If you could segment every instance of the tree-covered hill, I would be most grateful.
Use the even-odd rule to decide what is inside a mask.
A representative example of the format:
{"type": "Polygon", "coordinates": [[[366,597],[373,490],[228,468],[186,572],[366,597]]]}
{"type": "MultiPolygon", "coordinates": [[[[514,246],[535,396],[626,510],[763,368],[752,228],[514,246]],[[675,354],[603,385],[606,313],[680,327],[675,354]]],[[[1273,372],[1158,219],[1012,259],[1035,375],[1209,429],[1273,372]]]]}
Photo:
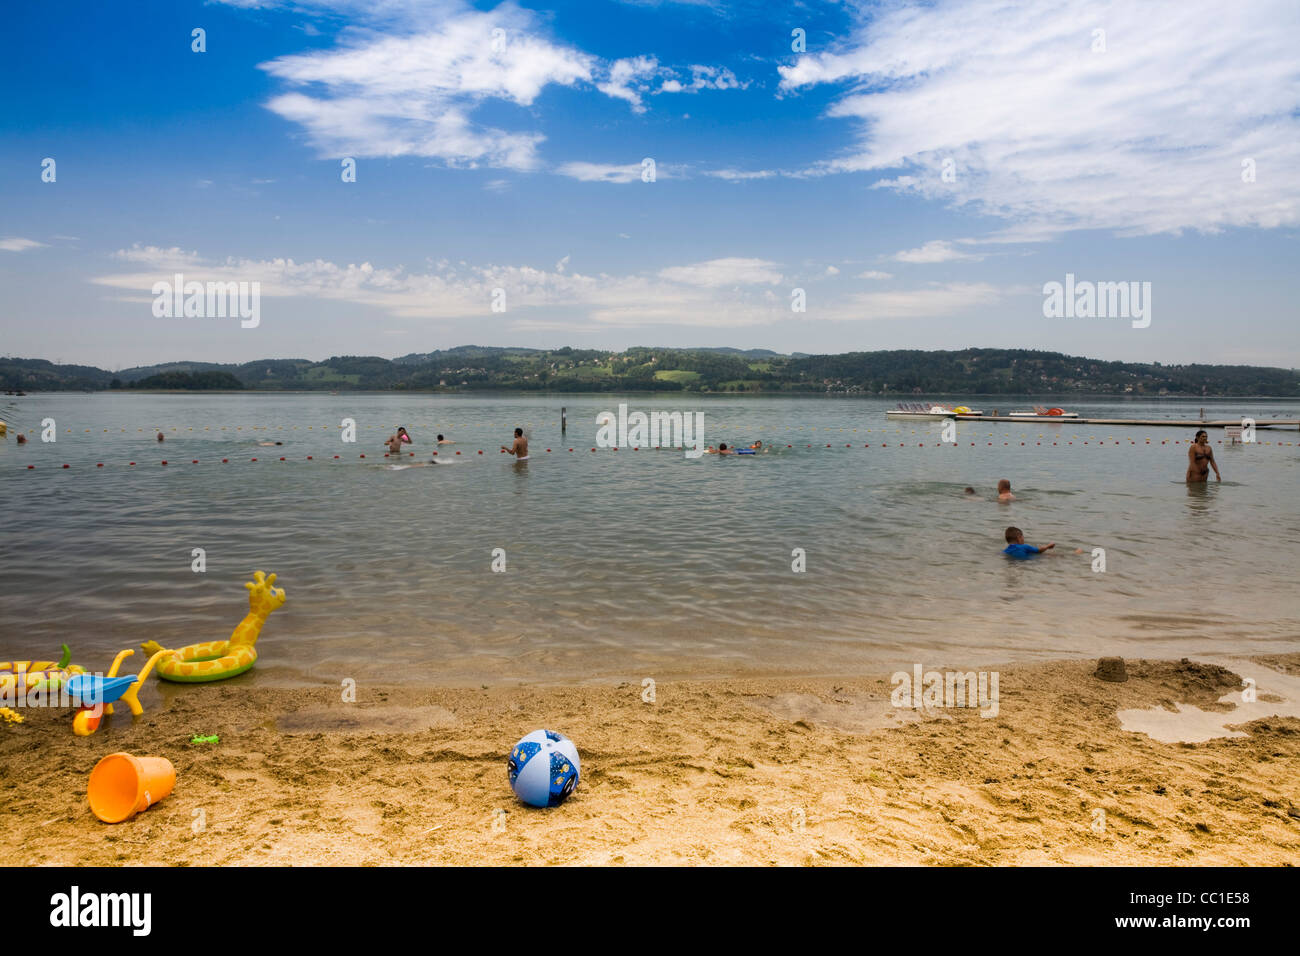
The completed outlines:
{"type": "Polygon", "coordinates": [[[928,396],[1063,394],[1155,396],[1300,396],[1300,375],[1293,369],[1235,365],[1173,365],[1115,362],[1020,349],[969,349],[957,351],[898,350],[821,355],[783,355],[765,350],[633,348],[620,352],[566,348],[548,350],[467,346],[388,359],[372,356],[336,356],[318,363],[303,359],[265,359],[239,364],[176,362],[111,372],[87,366],[59,365],[38,359],[0,358],[0,388],[8,390],[188,389],[473,391],[477,390],[582,392],[641,391],[735,393],[849,393],[905,397],[928,396]]]}

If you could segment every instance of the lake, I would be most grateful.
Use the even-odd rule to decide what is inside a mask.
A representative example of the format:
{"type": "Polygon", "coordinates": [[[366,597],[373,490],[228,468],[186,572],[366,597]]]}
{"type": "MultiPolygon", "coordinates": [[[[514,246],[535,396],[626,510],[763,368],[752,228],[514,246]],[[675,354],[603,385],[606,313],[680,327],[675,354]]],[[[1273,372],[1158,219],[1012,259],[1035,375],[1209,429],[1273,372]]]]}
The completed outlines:
{"type": "MultiPolygon", "coordinates": [[[[104,669],[116,651],[152,639],[171,647],[226,637],[248,608],[243,583],[255,568],[277,573],[289,599],[262,631],[257,668],[239,681],[569,681],[756,674],[843,674],[1109,654],[1153,658],[1229,651],[1236,656],[1294,649],[1300,625],[1294,578],[1300,552],[1300,450],[1295,429],[1258,432],[1258,444],[1214,447],[1225,481],[1195,488],[1183,483],[1190,429],[959,422],[955,444],[941,444],[939,423],[886,421],[890,400],[849,397],[734,397],[686,395],[130,394],[108,392],[0,398],[11,435],[0,444],[0,492],[5,514],[0,564],[0,659],[56,657],[66,641],[77,663],[104,669]],[[678,450],[592,450],[598,414],[622,402],[634,410],[704,412],[706,441],[773,446],[755,457],[689,459],[678,450]],[[395,468],[382,443],[400,422],[416,439],[405,464],[427,463],[438,431],[455,440],[427,467],[395,468]],[[1030,543],[1058,542],[1056,552],[1024,563],[1000,555],[1009,524],[1021,527],[1030,543]],[[498,451],[518,424],[531,435],[531,461],[515,465],[498,451]],[[1008,477],[1020,500],[1000,506],[993,486],[1008,477]],[[342,420],[356,420],[356,442],[341,441],[342,420]],[[41,441],[42,420],[54,418],[57,441],[41,441]],[[1094,571],[1094,548],[1105,549],[1105,571],[1094,571]],[[205,571],[192,571],[195,548],[204,551],[205,571]]],[[[1297,417],[1300,406],[1289,400],[1071,401],[1069,409],[1097,417],[1168,418],[1297,417]]],[[[1025,402],[970,396],[966,403],[1007,413],[1025,402]]]]}

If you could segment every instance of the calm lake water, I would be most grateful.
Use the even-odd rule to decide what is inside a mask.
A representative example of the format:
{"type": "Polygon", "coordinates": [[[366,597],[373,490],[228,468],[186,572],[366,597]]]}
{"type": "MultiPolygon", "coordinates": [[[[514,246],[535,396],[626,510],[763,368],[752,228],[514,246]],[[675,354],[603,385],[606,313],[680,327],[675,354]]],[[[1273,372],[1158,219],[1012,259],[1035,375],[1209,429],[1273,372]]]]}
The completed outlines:
{"type": "MultiPolygon", "coordinates": [[[[832,674],[1107,654],[1151,657],[1295,650],[1300,627],[1295,575],[1300,556],[1300,450],[1296,430],[1258,432],[1262,444],[1215,448],[1225,482],[1191,489],[1182,482],[1190,429],[960,423],[955,446],[939,447],[939,424],[886,422],[887,401],[853,398],[737,398],[620,396],[152,395],[101,393],[0,398],[11,435],[0,444],[0,499],[5,504],[0,569],[0,659],[56,656],[65,641],[79,664],[105,668],[115,651],[154,638],[168,647],[226,637],[248,608],[242,583],[254,568],[277,572],[289,598],[262,632],[259,665],[240,681],[531,681],[785,673],[832,674]],[[598,414],[624,401],[634,410],[703,411],[709,443],[763,441],[777,448],[752,458],[688,460],[677,451],[592,451],[598,414]],[[415,437],[413,462],[427,462],[437,431],[457,440],[433,466],[395,469],[381,442],[401,422],[415,437]],[[1058,542],[1056,553],[1018,564],[1000,555],[1006,525],[1019,525],[1030,543],[1058,542]],[[516,466],[497,450],[518,423],[532,435],[532,461],[516,466]],[[993,488],[1008,477],[1021,500],[999,506],[993,488]],[[340,441],[343,418],[357,421],[357,443],[340,441]],[[1093,572],[1091,549],[1105,548],[1106,572],[1093,572]],[[57,442],[39,440],[46,417],[56,421],[57,442]],[[793,549],[806,551],[806,573],[791,571],[793,549]],[[206,551],[205,573],[190,570],[195,548],[206,551]],[[505,550],[506,572],[491,570],[497,548],[505,550]],[[30,430],[31,442],[17,447],[12,429],[30,430]],[[568,437],[560,436],[560,406],[568,408],[568,437]]],[[[1202,402],[1071,403],[1080,414],[1140,418],[1197,418],[1202,402]]],[[[1296,402],[1264,400],[1206,404],[1209,418],[1300,416],[1296,402]]],[[[971,404],[1007,413],[1023,403],[971,396],[971,404]]]]}

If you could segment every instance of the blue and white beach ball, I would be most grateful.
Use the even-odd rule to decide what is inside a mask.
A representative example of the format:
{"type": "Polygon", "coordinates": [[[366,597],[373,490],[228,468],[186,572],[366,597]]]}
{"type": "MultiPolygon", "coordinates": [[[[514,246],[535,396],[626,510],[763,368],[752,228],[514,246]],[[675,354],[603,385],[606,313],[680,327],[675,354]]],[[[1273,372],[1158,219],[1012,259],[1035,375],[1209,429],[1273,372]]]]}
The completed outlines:
{"type": "Polygon", "coordinates": [[[547,730],[535,730],[522,738],[512,749],[508,762],[508,774],[511,787],[517,797],[526,803],[538,807],[557,807],[571,794],[578,784],[580,769],[578,752],[573,742],[559,733],[547,730]]]}

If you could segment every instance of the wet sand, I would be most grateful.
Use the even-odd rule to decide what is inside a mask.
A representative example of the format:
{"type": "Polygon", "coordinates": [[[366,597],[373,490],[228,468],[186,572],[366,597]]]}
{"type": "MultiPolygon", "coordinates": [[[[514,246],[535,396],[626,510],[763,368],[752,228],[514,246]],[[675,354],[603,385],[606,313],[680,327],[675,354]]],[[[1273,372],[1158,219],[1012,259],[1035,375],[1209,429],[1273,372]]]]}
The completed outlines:
{"type": "Polygon", "coordinates": [[[1095,660],[1001,667],[999,714],[983,718],[976,709],[903,710],[890,705],[890,675],[855,679],[754,679],[660,682],[647,703],[640,682],[569,687],[357,687],[357,703],[344,703],[335,687],[193,686],[162,701],[152,689],[141,719],[119,712],[89,739],[72,735],[69,711],[26,710],[24,724],[0,724],[0,840],[10,864],[175,865],[609,864],[1290,865],[1300,860],[1300,723],[1291,700],[1269,692],[1270,675],[1300,676],[1300,653],[1253,659],[1262,701],[1232,718],[1241,676],[1210,664],[1129,660],[1126,684],[1094,678],[1095,660]],[[84,796],[88,773],[100,756],[119,750],[169,757],[178,771],[174,794],[128,823],[108,827],[91,816],[84,796]],[[505,755],[516,738],[543,725],[574,738],[582,757],[582,782],[561,808],[535,811],[515,801],[506,781],[505,755]],[[1177,711],[1179,705],[1226,714],[1224,725],[1245,734],[1191,742],[1164,742],[1121,728],[1119,711],[1177,711]],[[217,745],[191,745],[195,733],[221,735],[217,745]]]}

